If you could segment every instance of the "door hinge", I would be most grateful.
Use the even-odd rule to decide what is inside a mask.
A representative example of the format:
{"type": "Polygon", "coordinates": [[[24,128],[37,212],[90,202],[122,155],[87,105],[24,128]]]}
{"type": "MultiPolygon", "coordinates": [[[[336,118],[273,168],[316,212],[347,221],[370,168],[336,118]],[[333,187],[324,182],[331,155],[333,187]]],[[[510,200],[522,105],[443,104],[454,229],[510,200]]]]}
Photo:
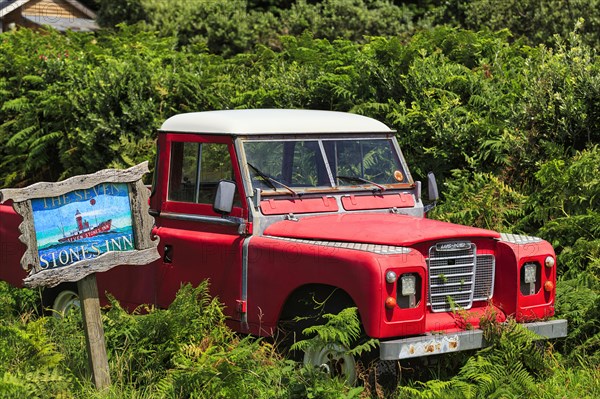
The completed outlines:
{"type": "Polygon", "coordinates": [[[238,300],[236,301],[237,305],[237,312],[240,313],[247,313],[247,301],[243,300],[238,300]]]}

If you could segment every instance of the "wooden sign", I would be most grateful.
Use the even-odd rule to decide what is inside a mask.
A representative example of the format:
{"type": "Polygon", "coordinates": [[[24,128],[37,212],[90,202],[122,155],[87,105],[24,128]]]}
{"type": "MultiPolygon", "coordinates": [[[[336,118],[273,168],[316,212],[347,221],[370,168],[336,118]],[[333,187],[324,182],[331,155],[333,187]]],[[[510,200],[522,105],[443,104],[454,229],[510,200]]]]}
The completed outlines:
{"type": "Polygon", "coordinates": [[[148,213],[149,191],[141,181],[142,175],[148,172],[148,163],[145,162],[126,170],[107,169],[88,175],[77,176],[57,183],[38,183],[22,189],[0,189],[0,202],[12,199],[14,210],[24,218],[19,227],[21,234],[19,238],[27,247],[20,264],[29,273],[23,284],[30,287],[46,286],[51,287],[64,282],[77,282],[85,330],[88,355],[93,381],[98,389],[104,389],[111,385],[95,273],[106,271],[118,265],[144,265],[160,258],[157,248],[159,240],[151,237],[154,220],[148,213]]]}
{"type": "Polygon", "coordinates": [[[118,265],[144,265],[158,259],[158,240],[151,240],[151,230],[155,220],[148,214],[149,191],[141,181],[141,176],[149,171],[146,162],[125,170],[106,169],[89,175],[78,176],[56,183],[38,183],[22,189],[0,189],[0,201],[12,200],[15,211],[23,217],[20,240],[28,247],[21,261],[21,266],[30,273],[23,283],[29,287],[45,286],[51,287],[63,282],[75,282],[93,273],[106,271],[118,265]]]}

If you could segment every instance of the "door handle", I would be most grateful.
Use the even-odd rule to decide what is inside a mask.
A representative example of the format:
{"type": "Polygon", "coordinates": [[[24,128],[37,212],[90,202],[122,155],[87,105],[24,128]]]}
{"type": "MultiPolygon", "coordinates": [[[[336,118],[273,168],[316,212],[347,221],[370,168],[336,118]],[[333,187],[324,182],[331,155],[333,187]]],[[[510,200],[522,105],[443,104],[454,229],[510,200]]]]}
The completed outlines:
{"type": "Polygon", "coordinates": [[[168,245],[165,245],[164,249],[163,262],[166,263],[172,263],[173,252],[173,248],[172,245],[168,245]]]}

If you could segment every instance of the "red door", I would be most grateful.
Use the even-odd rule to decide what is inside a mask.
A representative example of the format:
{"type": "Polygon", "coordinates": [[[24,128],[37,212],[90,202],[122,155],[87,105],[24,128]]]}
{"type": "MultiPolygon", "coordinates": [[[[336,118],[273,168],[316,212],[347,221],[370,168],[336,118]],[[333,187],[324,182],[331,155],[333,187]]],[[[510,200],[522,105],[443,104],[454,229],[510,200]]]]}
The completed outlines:
{"type": "Polygon", "coordinates": [[[247,212],[242,200],[244,196],[231,137],[179,134],[168,135],[165,144],[166,152],[161,169],[170,171],[160,178],[163,187],[161,211],[156,218],[160,240],[160,251],[163,258],[157,272],[157,305],[165,307],[171,303],[182,284],[189,283],[196,285],[209,278],[211,296],[217,296],[225,306],[225,314],[235,320],[240,320],[240,315],[237,311],[237,301],[242,298],[242,245],[245,237],[239,231],[240,223],[245,223],[247,212]],[[232,214],[224,216],[215,213],[211,207],[219,180],[232,180],[236,182],[238,190],[232,214]]]}

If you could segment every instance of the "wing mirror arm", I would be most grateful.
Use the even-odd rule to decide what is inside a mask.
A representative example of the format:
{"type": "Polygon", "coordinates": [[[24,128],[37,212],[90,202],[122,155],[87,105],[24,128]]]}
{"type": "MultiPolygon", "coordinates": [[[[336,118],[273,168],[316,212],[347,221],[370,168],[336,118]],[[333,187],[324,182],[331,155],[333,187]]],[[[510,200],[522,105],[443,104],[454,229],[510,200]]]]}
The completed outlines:
{"type": "Polygon", "coordinates": [[[439,198],[439,193],[436,178],[433,172],[429,172],[427,176],[428,178],[428,198],[432,203],[425,206],[424,208],[424,212],[427,213],[435,208],[437,201],[439,198]]]}

